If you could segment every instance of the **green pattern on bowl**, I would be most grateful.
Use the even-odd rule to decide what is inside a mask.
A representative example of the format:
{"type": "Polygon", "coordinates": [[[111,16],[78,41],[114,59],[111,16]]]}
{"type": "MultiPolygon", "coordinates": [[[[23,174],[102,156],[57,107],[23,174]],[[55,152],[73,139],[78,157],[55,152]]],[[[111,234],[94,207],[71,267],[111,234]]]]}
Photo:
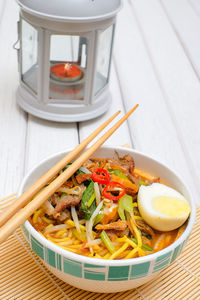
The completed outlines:
{"type": "Polygon", "coordinates": [[[158,256],[154,263],[152,262],[147,262],[138,264],[123,266],[109,266],[107,267],[88,263],[84,264],[64,257],[62,259],[61,255],[56,253],[50,249],[44,246],[31,235],[30,236],[28,232],[24,225],[22,225],[21,228],[27,241],[34,252],[45,262],[56,269],[65,273],[71,275],[75,277],[98,281],[126,281],[131,280],[149,275],[151,273],[150,269],[151,263],[153,266],[152,273],[156,273],[160,271],[166,267],[178,257],[181,252],[187,241],[186,240],[181,244],[176,247],[173,251],[168,252],[164,255],[158,256]]]}

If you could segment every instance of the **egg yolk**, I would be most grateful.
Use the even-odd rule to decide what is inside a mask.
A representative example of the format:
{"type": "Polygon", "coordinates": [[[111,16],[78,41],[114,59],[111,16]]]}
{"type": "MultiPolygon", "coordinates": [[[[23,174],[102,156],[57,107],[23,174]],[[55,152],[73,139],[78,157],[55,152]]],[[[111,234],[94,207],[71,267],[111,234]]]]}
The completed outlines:
{"type": "Polygon", "coordinates": [[[178,198],[173,197],[162,196],[158,197],[155,197],[152,202],[152,205],[154,209],[158,212],[170,217],[180,217],[190,213],[190,209],[189,205],[183,200],[178,198]]]}

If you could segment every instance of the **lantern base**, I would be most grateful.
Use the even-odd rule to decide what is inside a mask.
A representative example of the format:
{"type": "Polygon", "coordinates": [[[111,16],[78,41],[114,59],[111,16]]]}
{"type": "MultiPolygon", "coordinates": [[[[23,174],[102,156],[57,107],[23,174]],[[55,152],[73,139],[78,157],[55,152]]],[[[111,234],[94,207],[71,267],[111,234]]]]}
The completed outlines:
{"type": "Polygon", "coordinates": [[[37,102],[35,98],[21,86],[19,86],[16,93],[16,97],[18,105],[24,110],[34,116],[44,119],[57,122],[78,122],[93,119],[101,115],[106,112],[111,104],[112,100],[111,94],[107,87],[97,98],[92,105],[64,103],[45,103],[37,102]]]}

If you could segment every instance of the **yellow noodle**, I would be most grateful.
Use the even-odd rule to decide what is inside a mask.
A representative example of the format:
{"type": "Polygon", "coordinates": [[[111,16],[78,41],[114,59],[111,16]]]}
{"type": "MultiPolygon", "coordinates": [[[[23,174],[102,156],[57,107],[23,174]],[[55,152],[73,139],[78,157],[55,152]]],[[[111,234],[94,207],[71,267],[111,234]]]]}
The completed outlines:
{"type": "Polygon", "coordinates": [[[111,254],[108,252],[107,254],[102,257],[102,259],[110,259],[111,254]]]}
{"type": "Polygon", "coordinates": [[[105,257],[102,257],[98,254],[96,252],[95,257],[96,258],[103,259],[105,257]]]}
{"type": "Polygon", "coordinates": [[[53,224],[49,224],[45,229],[45,230],[49,228],[53,227],[53,224]]]}
{"type": "Polygon", "coordinates": [[[133,258],[138,251],[138,248],[136,248],[131,251],[130,252],[124,259],[128,259],[133,258]]]}
{"type": "Polygon", "coordinates": [[[54,243],[60,246],[65,246],[72,245],[72,242],[70,240],[66,241],[57,243],[54,243]]]}
{"type": "Polygon", "coordinates": [[[134,219],[137,220],[143,220],[141,216],[134,216],[134,219]]]}
{"type": "Polygon", "coordinates": [[[79,252],[75,249],[71,249],[68,247],[67,247],[60,245],[60,247],[64,249],[74,253],[78,253],[79,252]]]}
{"type": "MultiPolygon", "coordinates": [[[[72,227],[75,227],[75,225],[74,221],[70,220],[66,220],[64,223],[72,227]]],[[[80,224],[80,228],[81,230],[86,231],[86,227],[85,226],[80,224]]]]}
{"type": "Polygon", "coordinates": [[[127,241],[125,244],[114,253],[110,256],[110,259],[114,259],[118,257],[122,252],[124,252],[129,245],[129,244],[127,241]]]}
{"type": "Polygon", "coordinates": [[[73,234],[71,229],[70,231],[69,229],[67,237],[71,238],[73,234]]]}
{"type": "MultiPolygon", "coordinates": [[[[74,221],[70,220],[66,220],[64,223],[70,226],[71,226],[71,228],[75,227],[75,225],[74,221]]],[[[82,231],[86,231],[86,227],[85,226],[80,224],[80,228],[82,231]]],[[[95,233],[97,232],[92,231],[92,233],[94,237],[95,238],[97,234],[95,233]]]]}
{"type": "Polygon", "coordinates": [[[139,256],[146,256],[146,253],[143,249],[139,248],[138,251],[139,256]]]}
{"type": "Polygon", "coordinates": [[[104,256],[109,252],[105,249],[103,249],[99,251],[98,254],[102,256],[104,256]]]}
{"type": "Polygon", "coordinates": [[[42,209],[40,209],[35,212],[34,213],[32,220],[34,224],[37,222],[38,218],[42,211],[42,209]]]}
{"type": "Polygon", "coordinates": [[[44,216],[42,218],[45,222],[49,224],[53,224],[54,222],[54,221],[49,219],[44,216]]]}
{"type": "Polygon", "coordinates": [[[137,248],[139,246],[131,240],[129,238],[125,237],[127,242],[129,243],[129,246],[130,244],[133,248],[137,248]]]}
{"type": "Polygon", "coordinates": [[[62,229],[58,231],[55,233],[55,236],[56,238],[61,236],[65,233],[67,233],[67,230],[66,229],[62,229]]]}
{"type": "Polygon", "coordinates": [[[97,245],[92,245],[93,250],[95,251],[99,251],[100,249],[101,248],[97,245]]]}
{"type": "Polygon", "coordinates": [[[70,245],[69,248],[72,249],[80,249],[80,245],[82,244],[77,244],[79,245],[70,245]]]}
{"type": "Polygon", "coordinates": [[[76,239],[75,238],[74,243],[75,245],[80,244],[80,240],[76,239]]]}
{"type": "Polygon", "coordinates": [[[124,259],[125,257],[126,256],[133,250],[131,249],[132,250],[128,249],[126,250],[122,253],[123,254],[119,256],[118,259],[124,259]]]}
{"type": "Polygon", "coordinates": [[[142,246],[142,242],[141,233],[139,229],[137,228],[134,218],[131,217],[130,220],[131,225],[136,236],[136,238],[138,242],[138,248],[141,248],[142,246]]]}
{"type": "Polygon", "coordinates": [[[61,242],[66,241],[71,239],[69,237],[61,238],[56,238],[49,236],[51,235],[46,235],[46,237],[50,240],[54,242],[61,242]]]}
{"type": "Polygon", "coordinates": [[[126,242],[126,236],[121,237],[123,238],[117,238],[116,241],[117,242],[121,243],[126,242]]]}

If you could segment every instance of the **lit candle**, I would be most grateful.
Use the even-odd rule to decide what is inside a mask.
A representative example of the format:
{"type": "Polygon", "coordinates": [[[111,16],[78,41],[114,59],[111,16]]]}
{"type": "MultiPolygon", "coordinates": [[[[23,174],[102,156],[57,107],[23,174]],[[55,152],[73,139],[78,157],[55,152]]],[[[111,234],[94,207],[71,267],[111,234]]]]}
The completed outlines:
{"type": "Polygon", "coordinates": [[[51,68],[51,75],[54,79],[68,81],[75,81],[79,80],[82,76],[82,70],[76,64],[72,63],[61,63],[57,64],[54,64],[51,68]]]}

